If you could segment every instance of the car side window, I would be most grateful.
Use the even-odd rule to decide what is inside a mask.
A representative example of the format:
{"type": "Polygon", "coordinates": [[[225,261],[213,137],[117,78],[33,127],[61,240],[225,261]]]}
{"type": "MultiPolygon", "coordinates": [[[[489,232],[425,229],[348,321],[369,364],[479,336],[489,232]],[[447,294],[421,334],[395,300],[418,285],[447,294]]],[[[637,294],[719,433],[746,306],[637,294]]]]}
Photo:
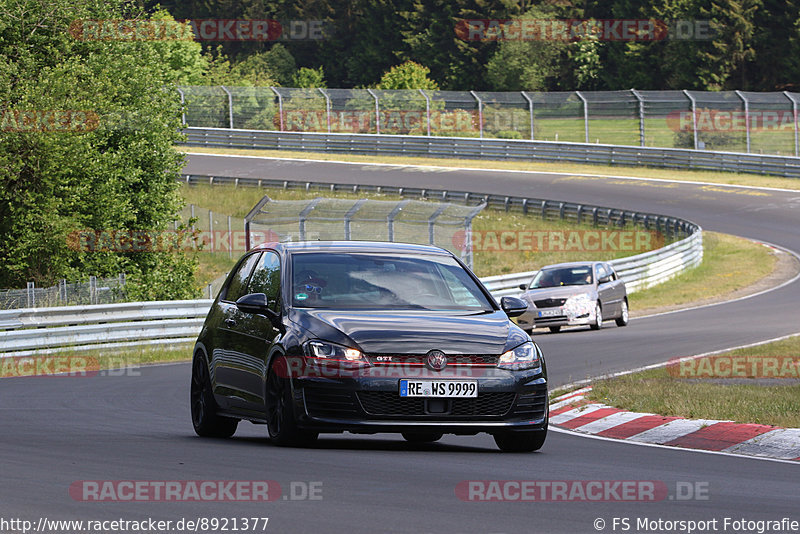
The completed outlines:
{"type": "Polygon", "coordinates": [[[254,266],[260,255],[259,252],[251,255],[244,260],[231,278],[227,288],[225,290],[224,295],[220,298],[223,300],[234,302],[246,293],[244,292],[254,266]]]}
{"type": "Polygon", "coordinates": [[[263,253],[261,259],[256,266],[254,271],[249,281],[247,293],[263,293],[267,296],[270,306],[273,310],[277,311],[280,292],[280,258],[276,252],[268,251],[263,253]]]}

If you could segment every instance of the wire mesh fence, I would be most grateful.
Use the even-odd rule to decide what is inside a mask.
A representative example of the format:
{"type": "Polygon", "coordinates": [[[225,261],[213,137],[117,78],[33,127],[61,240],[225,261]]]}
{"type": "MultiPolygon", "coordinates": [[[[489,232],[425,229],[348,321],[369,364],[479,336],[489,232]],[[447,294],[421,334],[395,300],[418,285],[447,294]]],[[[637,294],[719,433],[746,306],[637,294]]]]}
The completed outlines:
{"type": "Polygon", "coordinates": [[[88,281],[71,283],[66,280],[61,280],[57,285],[49,287],[36,287],[33,282],[28,282],[26,289],[18,289],[0,290],[0,309],[10,309],[99,304],[109,304],[119,302],[126,302],[125,285],[125,275],[121,273],[118,277],[104,278],[89,277],[88,281]]]}
{"type": "Polygon", "coordinates": [[[468,266],[472,267],[472,219],[487,205],[483,203],[471,206],[442,202],[435,202],[406,199],[398,201],[386,201],[363,198],[356,200],[318,197],[310,200],[272,200],[266,195],[250,212],[244,220],[247,235],[258,233],[260,239],[284,242],[312,240],[354,240],[399,242],[436,245],[449,250],[460,257],[468,266]]]}
{"type": "Polygon", "coordinates": [[[293,88],[271,87],[180,86],[179,90],[184,106],[184,122],[187,126],[307,132],[358,133],[526,139],[670,148],[683,148],[800,156],[798,137],[798,109],[800,93],[780,92],[759,93],[736,91],[616,91],[508,92],[293,88]]]}

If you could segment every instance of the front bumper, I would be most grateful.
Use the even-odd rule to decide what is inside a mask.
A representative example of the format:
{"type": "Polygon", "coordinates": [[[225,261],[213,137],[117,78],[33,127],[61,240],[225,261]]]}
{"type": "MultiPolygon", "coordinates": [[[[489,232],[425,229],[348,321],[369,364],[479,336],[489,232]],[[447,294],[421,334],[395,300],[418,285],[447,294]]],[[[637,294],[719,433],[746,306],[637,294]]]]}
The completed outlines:
{"type": "Polygon", "coordinates": [[[482,432],[494,433],[508,430],[531,431],[542,430],[547,427],[548,409],[547,379],[539,372],[491,370],[481,372],[484,376],[478,379],[478,396],[474,398],[435,399],[419,397],[399,397],[399,377],[374,377],[340,378],[300,377],[293,380],[295,413],[298,423],[302,428],[319,432],[347,432],[360,433],[432,431],[467,435],[482,432]]]}
{"type": "Polygon", "coordinates": [[[552,308],[544,308],[540,309],[530,306],[528,311],[518,317],[516,321],[518,325],[524,329],[541,328],[556,326],[578,326],[593,325],[596,320],[596,316],[594,308],[585,314],[576,316],[572,314],[568,314],[562,307],[552,308]],[[542,317],[538,316],[541,311],[546,315],[542,317]]]}

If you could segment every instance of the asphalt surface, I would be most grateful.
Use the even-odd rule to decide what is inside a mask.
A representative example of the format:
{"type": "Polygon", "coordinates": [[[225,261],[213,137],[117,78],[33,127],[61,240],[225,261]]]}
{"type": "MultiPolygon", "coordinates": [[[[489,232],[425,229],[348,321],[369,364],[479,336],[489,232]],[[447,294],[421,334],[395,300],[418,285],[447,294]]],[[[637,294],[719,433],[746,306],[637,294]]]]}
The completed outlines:
{"type": "MultiPolygon", "coordinates": [[[[629,532],[687,532],[688,526],[657,524],[643,530],[637,520],[718,521],[703,531],[753,532],[722,523],[724,519],[777,520],[786,517],[800,521],[797,486],[800,465],[602,440],[551,432],[542,451],[532,454],[501,454],[489,436],[447,437],[433,445],[409,445],[395,435],[323,437],[313,449],[282,449],[269,444],[264,427],[243,423],[232,441],[195,438],[188,413],[189,364],[176,364],[133,370],[114,376],[7,379],[0,381],[0,533],[3,519],[148,519],[269,517],[267,532],[427,533],[596,532],[627,531],[613,519],[628,519],[629,532]],[[70,496],[69,485],[82,480],[274,480],[281,484],[284,497],[270,503],[83,502],[70,496]],[[464,502],[456,493],[459,482],[484,480],[589,481],[654,481],[669,492],[652,502],[602,500],[598,502],[464,502]],[[304,482],[321,484],[320,500],[291,500],[292,487],[299,496],[304,482]],[[601,531],[594,524],[598,517],[606,522],[601,531]],[[701,498],[686,498],[691,487],[701,498]]],[[[766,241],[800,251],[800,192],[770,192],[696,185],[481,171],[439,171],[321,163],[302,163],[192,155],[187,173],[445,188],[568,200],[681,216],[713,229],[766,241]]],[[[630,327],[537,336],[545,352],[554,384],[800,331],[800,282],[742,301],[632,321],[630,327]]]]}

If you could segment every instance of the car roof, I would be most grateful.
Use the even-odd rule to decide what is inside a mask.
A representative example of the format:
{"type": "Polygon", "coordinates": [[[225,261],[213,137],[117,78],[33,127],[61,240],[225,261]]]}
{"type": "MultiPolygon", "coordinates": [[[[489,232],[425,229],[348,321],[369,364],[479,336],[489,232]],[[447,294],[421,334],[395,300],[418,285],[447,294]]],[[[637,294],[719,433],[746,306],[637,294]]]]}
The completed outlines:
{"type": "Polygon", "coordinates": [[[321,252],[336,253],[377,253],[386,254],[391,253],[414,254],[452,255],[447,250],[434,246],[406,243],[371,241],[300,241],[298,242],[283,242],[279,243],[273,242],[263,243],[254,247],[253,250],[273,249],[280,252],[293,253],[321,252]]]}
{"type": "Polygon", "coordinates": [[[602,261],[581,261],[579,262],[567,262],[549,265],[544,266],[539,270],[544,270],[554,268],[584,267],[594,266],[595,264],[602,263],[607,263],[602,261]]]}

